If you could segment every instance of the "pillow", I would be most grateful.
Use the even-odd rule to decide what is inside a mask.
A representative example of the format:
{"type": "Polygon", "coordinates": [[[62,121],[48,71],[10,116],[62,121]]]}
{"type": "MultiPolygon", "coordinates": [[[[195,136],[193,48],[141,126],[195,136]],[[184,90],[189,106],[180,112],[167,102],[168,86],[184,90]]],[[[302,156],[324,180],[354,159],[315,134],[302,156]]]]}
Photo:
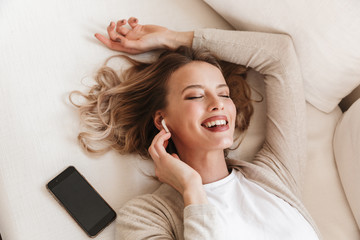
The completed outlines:
{"type": "Polygon", "coordinates": [[[275,2],[264,0],[203,0],[207,3],[237,29],[241,30],[280,33],[285,33],[292,37],[302,70],[303,74],[306,100],[320,110],[329,113],[337,106],[341,99],[350,93],[360,82],[360,2],[356,0],[332,0],[302,1],[284,0],[275,2]]]}
{"type": "Polygon", "coordinates": [[[360,225],[360,151],[360,99],[358,99],[345,113],[337,125],[334,137],[334,151],[336,162],[343,187],[351,209],[358,225],[360,229],[360,225]]]}

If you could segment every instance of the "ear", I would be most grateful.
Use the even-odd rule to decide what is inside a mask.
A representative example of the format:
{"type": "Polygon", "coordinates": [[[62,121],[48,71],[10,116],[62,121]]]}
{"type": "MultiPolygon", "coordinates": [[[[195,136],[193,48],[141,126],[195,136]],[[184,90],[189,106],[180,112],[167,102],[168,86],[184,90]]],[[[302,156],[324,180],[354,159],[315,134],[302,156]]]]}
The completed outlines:
{"type": "Polygon", "coordinates": [[[163,128],[161,122],[163,118],[163,112],[161,110],[157,110],[153,118],[155,127],[159,130],[161,130],[163,128]]]}

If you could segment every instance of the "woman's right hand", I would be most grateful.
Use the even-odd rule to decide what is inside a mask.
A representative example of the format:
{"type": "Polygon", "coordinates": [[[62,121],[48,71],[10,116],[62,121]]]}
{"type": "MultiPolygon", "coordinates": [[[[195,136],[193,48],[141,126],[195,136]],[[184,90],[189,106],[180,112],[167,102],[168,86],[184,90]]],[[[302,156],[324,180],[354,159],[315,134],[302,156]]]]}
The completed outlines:
{"type": "Polygon", "coordinates": [[[107,29],[109,39],[98,33],[94,34],[96,38],[109,48],[113,50],[133,54],[138,54],[157,49],[175,49],[181,45],[186,45],[191,47],[193,35],[193,32],[180,32],[172,31],[164,27],[153,25],[140,25],[137,18],[132,17],[127,21],[124,19],[117,22],[118,23],[111,22],[107,29]],[[128,23],[131,28],[124,27],[128,23]]]}
{"type": "Polygon", "coordinates": [[[170,155],[170,154],[166,152],[166,148],[168,141],[171,137],[171,133],[167,133],[162,129],[154,138],[150,147],[149,148],[149,152],[155,164],[155,171],[156,175],[160,181],[168,184],[178,191],[183,197],[185,206],[192,204],[200,204],[207,203],[207,197],[202,185],[202,180],[200,174],[188,165],[179,159],[178,155],[174,154],[170,155]]]}

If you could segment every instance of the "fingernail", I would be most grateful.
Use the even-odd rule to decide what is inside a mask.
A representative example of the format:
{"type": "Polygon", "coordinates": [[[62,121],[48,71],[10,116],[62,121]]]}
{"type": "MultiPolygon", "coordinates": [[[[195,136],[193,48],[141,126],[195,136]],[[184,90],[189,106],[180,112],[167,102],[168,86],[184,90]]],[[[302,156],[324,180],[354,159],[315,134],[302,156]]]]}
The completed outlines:
{"type": "Polygon", "coordinates": [[[121,41],[121,39],[120,38],[116,38],[115,41],[120,43],[121,41]]]}
{"type": "Polygon", "coordinates": [[[113,22],[110,22],[109,27],[111,27],[112,23],[113,22]]]}
{"type": "Polygon", "coordinates": [[[138,20],[136,17],[133,21],[136,23],[138,20]]]}

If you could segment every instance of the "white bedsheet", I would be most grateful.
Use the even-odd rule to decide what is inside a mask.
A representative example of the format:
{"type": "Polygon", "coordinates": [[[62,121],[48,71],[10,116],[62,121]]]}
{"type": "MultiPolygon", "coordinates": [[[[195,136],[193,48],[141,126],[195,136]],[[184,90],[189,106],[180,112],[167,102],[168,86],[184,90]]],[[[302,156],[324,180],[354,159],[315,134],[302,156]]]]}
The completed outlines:
{"type": "MultiPolygon", "coordinates": [[[[123,203],[138,194],[154,191],[158,183],[142,175],[138,169],[138,159],[134,156],[121,156],[113,152],[100,157],[86,156],[77,143],[76,137],[79,131],[79,119],[75,110],[67,100],[68,92],[78,89],[85,89],[81,82],[89,83],[92,75],[101,65],[107,57],[116,54],[102,46],[93,36],[95,32],[106,34],[106,28],[111,21],[137,16],[143,23],[161,24],[177,30],[189,30],[194,28],[207,27],[230,28],[228,24],[209,7],[201,1],[184,0],[180,1],[154,0],[149,1],[109,0],[70,1],[40,0],[29,1],[15,0],[1,0],[0,5],[0,100],[1,108],[0,121],[1,125],[0,154],[0,232],[4,240],[33,239],[88,239],[85,234],[60,206],[47,191],[45,184],[68,165],[74,165],[90,182],[109,203],[114,209],[118,209],[123,203]]],[[[97,239],[114,239],[114,227],[112,223],[97,239]]]]}

